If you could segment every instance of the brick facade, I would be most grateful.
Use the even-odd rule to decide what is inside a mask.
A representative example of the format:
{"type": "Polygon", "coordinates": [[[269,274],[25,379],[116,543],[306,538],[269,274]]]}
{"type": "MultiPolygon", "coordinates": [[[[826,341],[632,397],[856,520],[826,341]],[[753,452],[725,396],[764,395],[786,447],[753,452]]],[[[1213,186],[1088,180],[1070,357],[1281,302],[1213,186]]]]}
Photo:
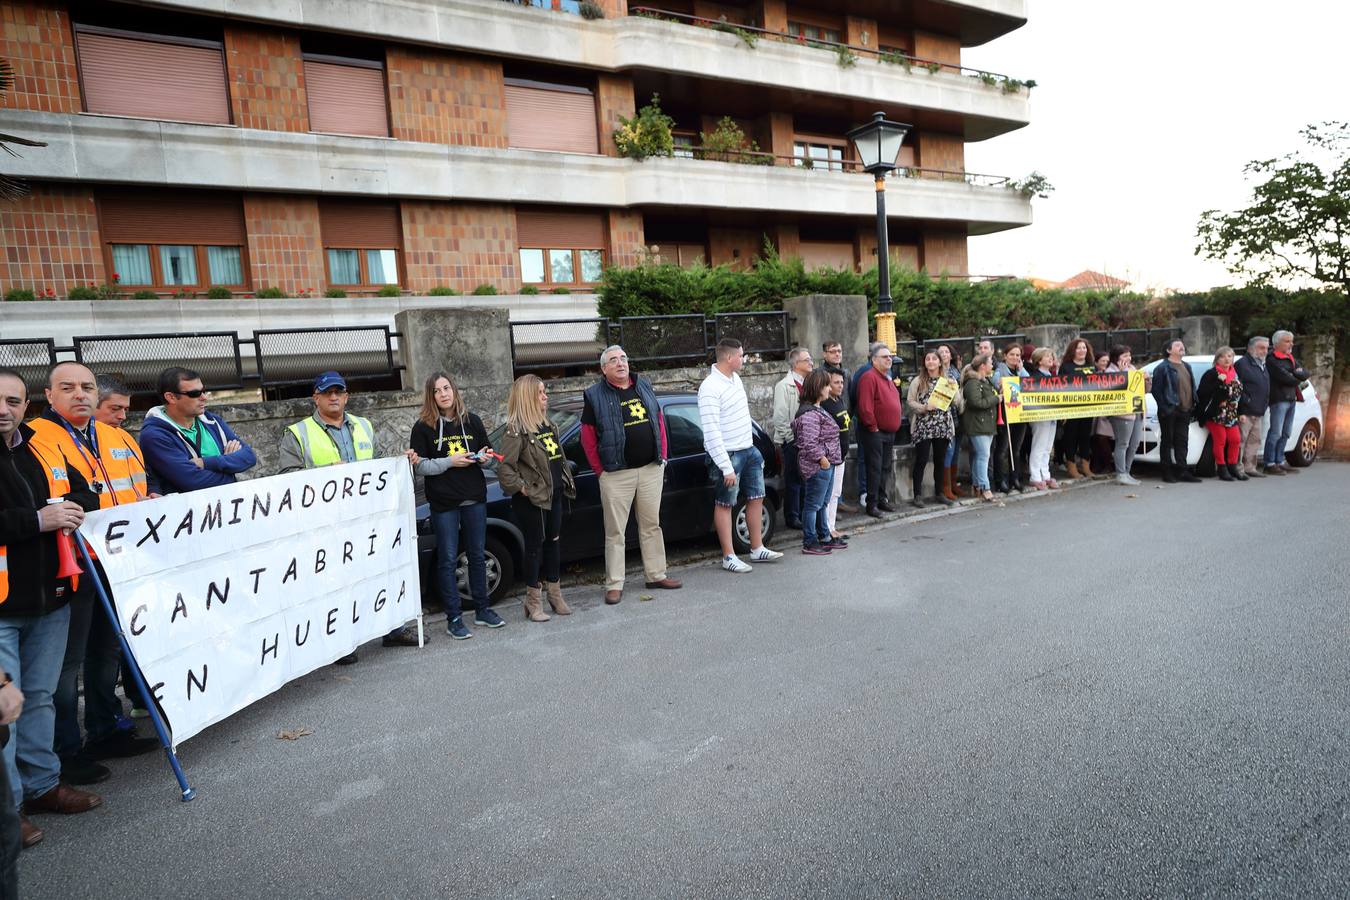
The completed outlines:
{"type": "Polygon", "coordinates": [[[266,287],[278,287],[292,295],[307,290],[314,294],[321,294],[327,282],[321,235],[317,197],[259,194],[244,194],[243,201],[252,287],[256,290],[266,287]]]}
{"type": "Polygon", "coordinates": [[[28,194],[16,201],[0,204],[0,292],[14,288],[33,289],[36,293],[50,288],[58,298],[64,298],[72,287],[104,283],[107,279],[93,192],[87,187],[71,185],[33,184],[28,194]]]}
{"type": "Polygon", "coordinates": [[[233,121],[239,127],[278,131],[307,132],[310,127],[300,40],[297,34],[262,28],[228,27],[224,34],[225,57],[233,121]]]}
{"type": "Polygon", "coordinates": [[[514,210],[507,204],[455,204],[427,201],[404,201],[402,205],[405,287],[419,295],[436,286],[450,287],[467,294],[480,284],[491,284],[503,293],[516,292],[520,287],[514,210]]]}
{"type": "Polygon", "coordinates": [[[386,62],[393,137],[402,140],[503,149],[508,147],[504,81],[502,63],[450,54],[427,49],[395,46],[388,49],[386,62]]]}
{"type": "Polygon", "coordinates": [[[82,110],[73,37],[65,6],[44,2],[0,2],[0,57],[10,62],[14,70],[14,86],[2,95],[4,108],[75,114],[82,110]]]}
{"type": "MultiPolygon", "coordinates": [[[[620,125],[620,118],[630,118],[634,116],[637,104],[631,76],[601,74],[598,78],[598,89],[597,93],[599,126],[600,130],[599,145],[602,153],[613,156],[619,155],[612,137],[613,133],[620,125]]],[[[650,101],[650,97],[643,97],[640,102],[644,105],[650,101]]]]}
{"type": "Polygon", "coordinates": [[[642,213],[634,210],[610,210],[608,221],[608,254],[605,265],[632,267],[642,262],[645,257],[644,219],[642,213]]]}

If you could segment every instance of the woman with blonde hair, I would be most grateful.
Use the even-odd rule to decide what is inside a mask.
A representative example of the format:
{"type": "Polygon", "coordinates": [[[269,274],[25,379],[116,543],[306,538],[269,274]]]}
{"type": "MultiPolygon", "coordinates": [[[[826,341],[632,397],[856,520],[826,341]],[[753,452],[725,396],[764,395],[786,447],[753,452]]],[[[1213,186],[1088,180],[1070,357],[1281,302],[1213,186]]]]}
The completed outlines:
{"type": "MultiPolygon", "coordinates": [[[[1030,423],[1031,437],[1029,463],[1029,476],[1032,486],[1038,490],[1057,489],[1059,485],[1050,473],[1050,459],[1055,442],[1058,420],[1049,419],[1030,423]]],[[[1054,354],[1050,348],[1042,347],[1034,350],[1031,354],[1031,378],[1047,378],[1053,374],[1054,354]]]]}
{"type": "Polygon", "coordinates": [[[564,456],[556,427],[548,417],[548,399],[544,383],[536,375],[523,375],[513,383],[508,396],[507,421],[502,440],[498,477],[501,488],[510,498],[513,517],[522,531],[524,544],[523,561],[527,591],[524,607],[527,618],[534,622],[548,621],[551,617],[542,610],[541,590],[545,590],[551,607],[560,616],[572,612],[563,599],[560,587],[560,533],[563,497],[575,498],[576,493],[571,471],[564,456]]]}

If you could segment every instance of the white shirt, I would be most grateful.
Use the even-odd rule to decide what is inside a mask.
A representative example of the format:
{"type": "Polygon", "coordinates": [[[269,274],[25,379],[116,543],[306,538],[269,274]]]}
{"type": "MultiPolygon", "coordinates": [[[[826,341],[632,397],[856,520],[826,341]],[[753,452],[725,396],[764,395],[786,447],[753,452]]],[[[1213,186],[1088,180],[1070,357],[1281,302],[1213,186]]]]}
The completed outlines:
{"type": "Polygon", "coordinates": [[[698,390],[699,409],[705,448],[714,462],[724,474],[735,474],[728,454],[733,451],[747,449],[753,445],[752,421],[748,406],[748,399],[738,374],[734,372],[728,377],[714,365],[698,390]]]}

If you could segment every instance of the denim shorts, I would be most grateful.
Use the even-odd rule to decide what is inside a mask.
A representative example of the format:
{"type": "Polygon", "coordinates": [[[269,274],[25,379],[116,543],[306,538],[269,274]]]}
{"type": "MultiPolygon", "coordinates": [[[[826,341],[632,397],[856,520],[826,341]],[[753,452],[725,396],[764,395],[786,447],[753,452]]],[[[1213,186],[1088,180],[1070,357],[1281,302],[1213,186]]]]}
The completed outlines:
{"type": "Polygon", "coordinates": [[[730,451],[729,456],[732,468],[736,476],[736,483],[730,487],[725,486],[723,473],[715,463],[709,462],[710,471],[717,484],[715,499],[716,506],[733,507],[736,503],[741,491],[748,500],[762,499],[765,495],[763,471],[764,461],[762,455],[756,447],[752,446],[745,449],[730,451]]]}

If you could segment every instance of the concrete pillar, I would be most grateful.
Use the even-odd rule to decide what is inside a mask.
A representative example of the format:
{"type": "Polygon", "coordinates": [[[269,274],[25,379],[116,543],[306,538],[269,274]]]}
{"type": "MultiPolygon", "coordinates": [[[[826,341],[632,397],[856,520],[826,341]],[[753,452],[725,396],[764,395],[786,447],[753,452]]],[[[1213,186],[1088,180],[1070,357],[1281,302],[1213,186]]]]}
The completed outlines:
{"type": "Polygon", "coordinates": [[[791,316],[791,331],[793,343],[811,350],[813,358],[819,359],[823,342],[837,340],[842,344],[844,366],[851,370],[867,358],[868,326],[866,297],[859,295],[810,295],[785,299],[782,307],[791,316]]]}
{"type": "Polygon", "coordinates": [[[1079,325],[1063,324],[1048,324],[1029,327],[1026,331],[1026,341],[1038,347],[1048,347],[1053,351],[1056,361],[1061,359],[1070,341],[1078,337],[1081,331],[1079,325]]]}
{"type": "Polygon", "coordinates": [[[1299,338],[1301,357],[1299,361],[1312,375],[1310,380],[1317,393],[1323,411],[1324,421],[1329,421],[1328,415],[1336,364],[1336,339],[1330,335],[1311,335],[1299,338]]]}
{"type": "Polygon", "coordinates": [[[1228,345],[1230,341],[1230,319],[1226,316],[1192,316],[1175,319],[1172,326],[1181,329],[1181,338],[1185,343],[1187,355],[1213,354],[1218,347],[1228,345]]]}
{"type": "Polygon", "coordinates": [[[503,389],[514,381],[511,348],[510,314],[508,310],[470,307],[459,309],[411,309],[398,312],[394,318],[396,330],[401,333],[400,344],[404,366],[403,385],[407,390],[418,390],[430,372],[442,370],[451,374],[467,398],[477,401],[483,396],[477,390],[491,392],[490,406],[505,401],[503,389]]]}

